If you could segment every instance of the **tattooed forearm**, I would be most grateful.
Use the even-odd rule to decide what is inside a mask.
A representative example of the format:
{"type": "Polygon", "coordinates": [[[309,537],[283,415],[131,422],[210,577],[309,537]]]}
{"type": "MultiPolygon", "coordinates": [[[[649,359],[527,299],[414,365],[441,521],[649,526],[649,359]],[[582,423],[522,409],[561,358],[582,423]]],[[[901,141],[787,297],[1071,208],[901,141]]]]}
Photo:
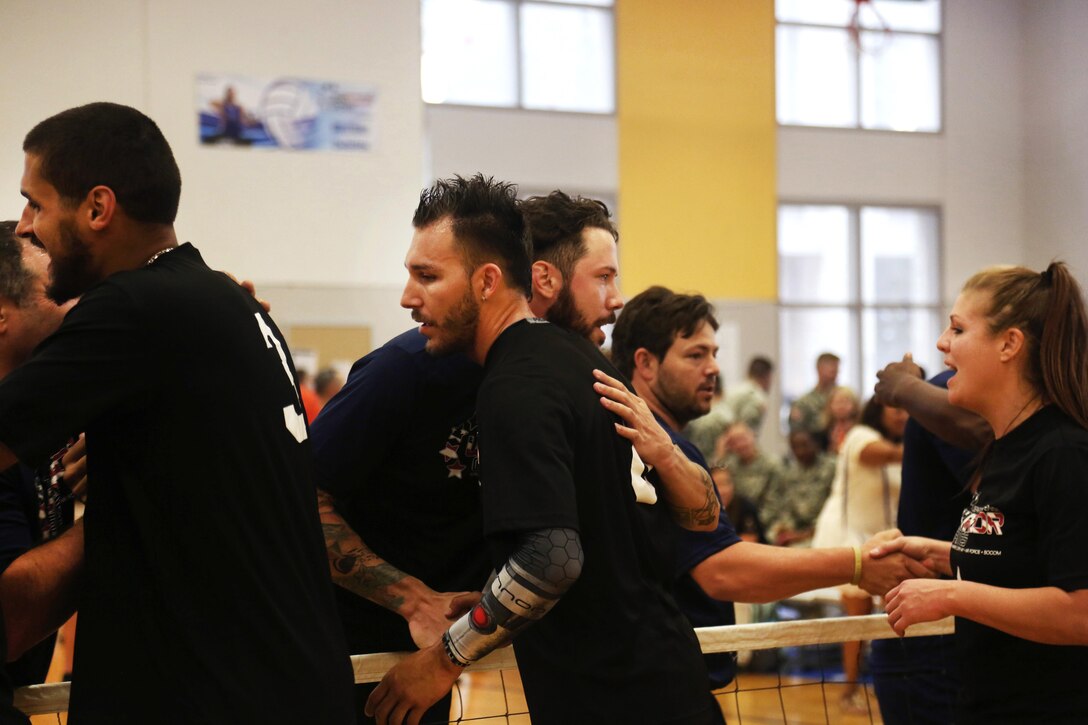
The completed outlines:
{"type": "Polygon", "coordinates": [[[388,589],[405,579],[407,575],[374,553],[350,527],[335,509],[332,498],[324,492],[318,492],[319,511],[333,583],[393,611],[399,611],[404,604],[404,597],[388,589]]]}
{"type": "Polygon", "coordinates": [[[705,498],[701,506],[693,507],[670,505],[674,520],[682,527],[687,528],[708,526],[717,521],[719,514],[719,503],[716,495],[713,481],[707,472],[700,466],[696,466],[704,489],[705,498]]]}

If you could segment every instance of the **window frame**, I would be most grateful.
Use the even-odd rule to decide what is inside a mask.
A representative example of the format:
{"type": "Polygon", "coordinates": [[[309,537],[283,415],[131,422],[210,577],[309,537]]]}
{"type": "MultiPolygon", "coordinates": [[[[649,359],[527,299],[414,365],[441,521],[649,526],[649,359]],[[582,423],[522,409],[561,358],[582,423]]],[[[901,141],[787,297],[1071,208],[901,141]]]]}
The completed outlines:
{"type": "MultiPolygon", "coordinates": [[[[945,20],[947,0],[941,0],[940,9],[940,30],[936,32],[913,30],[882,30],[860,27],[859,33],[874,32],[884,32],[898,36],[914,36],[931,37],[936,40],[937,47],[938,87],[937,91],[938,111],[938,128],[934,130],[906,131],[886,128],[871,128],[862,125],[863,105],[861,75],[861,64],[862,52],[859,44],[855,44],[851,52],[856,86],[854,113],[857,120],[855,124],[850,126],[792,123],[785,123],[777,120],[777,94],[776,98],[776,123],[779,128],[814,129],[837,131],[876,133],[917,136],[940,136],[944,134],[946,117],[946,89],[944,35],[946,24],[945,20]]],[[[806,22],[778,20],[776,11],[775,24],[775,35],[777,44],[777,29],[782,27],[838,30],[849,33],[849,26],[806,22]]],[[[777,45],[776,46],[776,66],[777,64],[777,45]]]]}
{"type": "MultiPolygon", "coordinates": [[[[776,288],[776,294],[779,335],[778,343],[780,358],[782,354],[781,312],[792,310],[845,310],[851,321],[850,350],[832,352],[841,355],[857,355],[855,368],[857,379],[838,382],[854,389],[862,400],[866,399],[865,387],[858,385],[864,382],[865,332],[864,316],[866,312],[884,310],[927,311],[934,315],[938,330],[942,329],[942,320],[948,307],[945,295],[944,219],[942,207],[937,204],[919,204],[877,201],[849,202],[796,198],[779,198],[776,211],[786,206],[809,206],[842,208],[846,210],[848,217],[848,259],[855,272],[850,282],[850,301],[837,303],[831,302],[783,302],[780,288],[776,288]],[[866,303],[863,299],[863,268],[861,229],[861,211],[866,208],[902,209],[932,213],[936,225],[935,254],[936,264],[935,301],[927,303],[903,302],[866,303]]],[[[776,262],[780,275],[782,267],[778,250],[779,239],[776,231],[776,262]]],[[[784,404],[791,403],[796,397],[791,397],[783,387],[782,394],[784,404]]],[[[931,376],[940,371],[927,369],[927,375],[931,376]]],[[[806,389],[797,393],[797,397],[805,393],[806,389]]]]}
{"type": "MultiPolygon", "coordinates": [[[[612,4],[607,6],[582,2],[578,0],[488,0],[514,6],[514,37],[515,93],[517,100],[514,105],[496,105],[455,102],[433,102],[422,99],[425,106],[519,112],[551,114],[580,115],[598,118],[616,117],[618,102],[618,55],[616,39],[615,9],[617,0],[613,0],[612,4]],[[611,16],[612,40],[611,54],[612,68],[611,78],[612,90],[612,110],[605,112],[578,110],[546,109],[525,106],[523,100],[523,63],[521,38],[522,32],[522,7],[527,4],[538,4],[548,6],[584,8],[607,12],[611,16]]],[[[422,10],[423,0],[419,0],[421,12],[420,35],[422,53],[422,10]]]]}

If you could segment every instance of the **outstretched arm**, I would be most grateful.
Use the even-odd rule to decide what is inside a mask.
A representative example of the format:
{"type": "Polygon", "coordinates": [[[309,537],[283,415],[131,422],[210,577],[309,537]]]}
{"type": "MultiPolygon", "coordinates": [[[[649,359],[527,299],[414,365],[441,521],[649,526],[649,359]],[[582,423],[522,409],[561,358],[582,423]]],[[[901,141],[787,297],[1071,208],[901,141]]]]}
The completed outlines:
{"type": "Polygon", "coordinates": [[[627,389],[621,382],[599,370],[595,370],[595,390],[602,396],[601,401],[605,408],[619,416],[624,424],[616,424],[617,433],[630,441],[641,459],[656,469],[663,488],[662,493],[672,512],[674,520],[685,529],[700,531],[713,531],[717,526],[720,506],[713,482],[705,468],[687,458],[657,421],[647,405],[641,398],[627,389]]]}
{"type": "Polygon", "coordinates": [[[877,373],[878,380],[873,393],[883,404],[905,409],[922,426],[941,439],[958,447],[973,451],[981,450],[993,437],[993,431],[987,422],[977,414],[949,403],[947,390],[928,383],[921,376],[921,371],[908,352],[902,361],[891,363],[877,373]]]}
{"type": "Polygon", "coordinates": [[[378,725],[406,723],[416,725],[423,713],[450,689],[463,668],[499,647],[509,644],[519,631],[545,616],[580,575],[583,562],[580,539],[576,530],[565,528],[554,528],[529,532],[521,536],[517,547],[477,604],[451,626],[440,642],[410,656],[389,670],[366,703],[366,714],[376,718],[378,725]]]}
{"type": "Polygon", "coordinates": [[[326,545],[333,583],[402,616],[408,623],[412,639],[419,648],[436,643],[450,624],[446,616],[455,598],[465,593],[440,593],[433,590],[420,580],[403,572],[372,551],[362,539],[347,523],[335,508],[335,501],[329,493],[318,490],[318,508],[326,545]]]}
{"type": "Polygon", "coordinates": [[[64,623],[75,610],[79,587],[83,570],[83,522],[81,518],[60,537],[29,550],[14,560],[0,577],[0,598],[8,647],[7,652],[8,661],[13,661],[64,623]]]}
{"type": "Polygon", "coordinates": [[[737,543],[709,557],[691,570],[691,576],[710,597],[725,601],[762,603],[780,600],[809,590],[855,582],[855,573],[860,575],[856,583],[869,592],[880,596],[905,579],[932,576],[931,572],[921,563],[904,554],[889,554],[879,559],[871,556],[870,550],[881,534],[860,548],[860,561],[852,548],[831,548],[817,549],[785,548],[746,542],[737,543]]]}

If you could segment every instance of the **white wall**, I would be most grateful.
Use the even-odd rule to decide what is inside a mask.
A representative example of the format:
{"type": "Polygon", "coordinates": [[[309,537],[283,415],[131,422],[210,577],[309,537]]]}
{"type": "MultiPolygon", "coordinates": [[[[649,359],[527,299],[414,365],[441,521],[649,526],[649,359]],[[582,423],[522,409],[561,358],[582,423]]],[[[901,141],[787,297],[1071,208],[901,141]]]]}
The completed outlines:
{"type": "Polygon", "coordinates": [[[1025,237],[1027,262],[1040,270],[1053,258],[1058,257],[1069,263],[1083,286],[1088,284],[1088,135],[1084,127],[1088,114],[1088,82],[1085,77],[1088,59],[1088,4],[1080,0],[1048,0],[1044,3],[1033,3],[1023,31],[1028,52],[1026,92],[1024,102],[1027,131],[1026,175],[1027,229],[1025,237]]]}
{"type": "Polygon", "coordinates": [[[182,171],[183,195],[177,226],[180,236],[199,245],[210,263],[265,283],[356,285],[401,283],[403,274],[402,259],[411,232],[410,216],[424,182],[422,104],[419,97],[419,5],[415,2],[312,0],[304,4],[255,0],[188,0],[181,2],[142,0],[103,0],[94,3],[54,0],[4,0],[0,5],[6,47],[0,77],[10,107],[0,118],[0,179],[6,179],[10,193],[0,196],[0,211],[9,218],[20,210],[16,184],[23,167],[19,141],[34,123],[62,109],[93,100],[112,100],[137,106],[157,121],[172,145],[182,171]],[[378,93],[375,111],[376,147],[372,152],[284,152],[199,146],[194,79],[201,72],[247,75],[260,78],[282,75],[373,85],[378,93]]]}
{"type": "MultiPolygon", "coordinates": [[[[156,118],[173,144],[185,181],[178,231],[201,247],[213,264],[255,279],[277,305],[276,316],[289,323],[371,324],[376,344],[409,325],[397,302],[415,195],[432,177],[482,170],[536,191],[560,188],[615,198],[618,184],[615,120],[607,117],[423,106],[419,99],[419,5],[413,0],[315,0],[304,5],[273,0],[190,0],[1,0],[0,15],[6,50],[0,69],[0,87],[10,101],[0,120],[0,176],[10,191],[0,195],[0,217],[15,217],[21,208],[16,186],[23,166],[19,143],[32,124],[65,107],[102,98],[135,105],[156,118]],[[202,71],[264,76],[287,74],[377,86],[377,149],[372,153],[281,153],[198,146],[193,77],[202,71]]],[[[1084,81],[1088,4],[1082,0],[947,0],[944,13],[945,128],[941,134],[924,136],[783,128],[779,137],[779,194],[784,199],[937,204],[943,209],[945,296],[950,301],[963,278],[981,266],[1000,261],[1042,264],[1056,254],[1068,259],[1084,280],[1088,271],[1088,139],[1079,127],[1088,110],[1088,82],[1084,81]]],[[[761,315],[738,314],[743,340],[761,341],[767,332],[761,315]]]]}

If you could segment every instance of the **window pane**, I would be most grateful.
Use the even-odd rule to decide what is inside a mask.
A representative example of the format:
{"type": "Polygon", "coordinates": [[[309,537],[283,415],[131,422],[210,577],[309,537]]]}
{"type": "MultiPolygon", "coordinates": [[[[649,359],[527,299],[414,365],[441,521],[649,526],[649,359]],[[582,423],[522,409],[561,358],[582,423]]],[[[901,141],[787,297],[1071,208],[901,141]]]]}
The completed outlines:
{"type": "Polygon", "coordinates": [[[521,10],[521,36],[523,96],[522,103],[526,108],[607,113],[614,111],[614,64],[612,12],[597,9],[524,3],[521,10]]]}
{"type": "Polygon", "coordinates": [[[819,205],[781,205],[778,216],[779,285],[780,301],[786,303],[848,303],[853,301],[854,275],[851,248],[850,214],[846,207],[819,205]]]}
{"type": "Polygon", "coordinates": [[[857,6],[856,0],[776,0],[775,5],[776,17],[779,22],[793,22],[840,26],[845,27],[851,20],[857,6]]]}
{"type": "Polygon", "coordinates": [[[940,127],[940,101],[939,44],[934,36],[900,35],[864,31],[861,35],[862,47],[861,70],[862,126],[868,128],[888,129],[898,131],[937,131],[940,127]]]}
{"type": "Polygon", "coordinates": [[[862,376],[864,397],[871,395],[877,372],[890,362],[901,360],[905,353],[911,352],[916,363],[922,366],[929,377],[943,370],[943,356],[936,348],[936,342],[942,330],[941,314],[935,309],[916,309],[872,309],[864,311],[862,315],[863,365],[862,376]]]}
{"type": "Polygon", "coordinates": [[[907,2],[900,0],[872,0],[871,8],[863,10],[860,19],[862,26],[867,28],[896,30],[900,31],[937,32],[941,31],[941,15],[940,0],[914,0],[907,2]]]}
{"type": "Polygon", "coordinates": [[[831,352],[841,357],[839,383],[857,388],[857,363],[856,322],[852,312],[845,308],[809,309],[786,308],[780,310],[779,316],[781,384],[784,402],[791,402],[813,388],[816,382],[815,362],[818,355],[824,352],[831,352]]]}
{"type": "Polygon", "coordinates": [[[776,32],[776,81],[778,122],[784,124],[851,127],[857,126],[857,107],[856,48],[846,30],[783,26],[778,26],[776,32]]]}
{"type": "Polygon", "coordinates": [[[864,207],[861,211],[860,225],[862,300],[864,304],[940,304],[938,217],[934,210],[900,208],[864,207]]]}
{"type": "Polygon", "coordinates": [[[503,106],[517,105],[516,50],[516,16],[513,4],[489,0],[422,0],[422,94],[424,102],[503,106]]]}

